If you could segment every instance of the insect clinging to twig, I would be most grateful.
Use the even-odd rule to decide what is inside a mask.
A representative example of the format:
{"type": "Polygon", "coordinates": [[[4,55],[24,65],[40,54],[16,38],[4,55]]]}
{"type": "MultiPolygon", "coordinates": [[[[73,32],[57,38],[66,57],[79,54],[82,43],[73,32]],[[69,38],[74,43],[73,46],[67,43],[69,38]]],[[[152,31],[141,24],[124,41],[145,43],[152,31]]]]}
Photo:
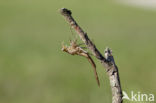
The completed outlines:
{"type": "Polygon", "coordinates": [[[100,86],[100,84],[98,76],[96,69],[96,66],[93,60],[88,52],[83,49],[82,50],[82,46],[81,48],[77,43],[76,44],[77,40],[73,40],[71,41],[70,42],[70,46],[64,46],[66,45],[62,44],[62,51],[66,52],[72,55],[77,55],[82,56],[88,59],[89,63],[92,65],[94,72],[94,73],[98,86],[100,86]]]}

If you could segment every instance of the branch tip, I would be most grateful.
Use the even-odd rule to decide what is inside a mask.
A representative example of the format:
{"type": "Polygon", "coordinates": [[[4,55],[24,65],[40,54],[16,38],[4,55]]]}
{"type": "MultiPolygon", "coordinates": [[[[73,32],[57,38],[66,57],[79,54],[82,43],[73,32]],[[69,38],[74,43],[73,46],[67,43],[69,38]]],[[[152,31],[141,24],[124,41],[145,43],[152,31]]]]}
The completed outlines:
{"type": "Polygon", "coordinates": [[[106,47],[105,51],[104,49],[104,53],[108,53],[108,54],[112,55],[112,51],[109,47],[106,47]]]}
{"type": "Polygon", "coordinates": [[[65,8],[61,8],[60,11],[61,14],[64,15],[71,15],[73,13],[71,11],[65,8]]]}

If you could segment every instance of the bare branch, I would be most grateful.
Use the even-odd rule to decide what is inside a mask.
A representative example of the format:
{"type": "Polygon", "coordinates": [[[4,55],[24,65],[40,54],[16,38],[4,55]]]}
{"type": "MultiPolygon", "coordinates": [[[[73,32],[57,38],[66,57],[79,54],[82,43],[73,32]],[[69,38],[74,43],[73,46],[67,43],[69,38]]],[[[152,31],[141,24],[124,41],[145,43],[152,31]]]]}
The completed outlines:
{"type": "Polygon", "coordinates": [[[89,38],[88,36],[76,22],[72,16],[72,12],[69,10],[65,8],[62,8],[60,11],[60,13],[64,16],[67,21],[71,26],[73,28],[74,28],[77,33],[80,37],[82,41],[86,44],[87,48],[91,50],[92,54],[98,59],[100,60],[102,64],[106,69],[107,73],[109,77],[111,87],[112,91],[112,103],[122,103],[122,91],[120,83],[119,72],[118,74],[118,69],[114,61],[114,59],[112,55],[111,50],[108,48],[106,48],[105,53],[105,57],[102,56],[102,55],[93,43],[89,38]]]}

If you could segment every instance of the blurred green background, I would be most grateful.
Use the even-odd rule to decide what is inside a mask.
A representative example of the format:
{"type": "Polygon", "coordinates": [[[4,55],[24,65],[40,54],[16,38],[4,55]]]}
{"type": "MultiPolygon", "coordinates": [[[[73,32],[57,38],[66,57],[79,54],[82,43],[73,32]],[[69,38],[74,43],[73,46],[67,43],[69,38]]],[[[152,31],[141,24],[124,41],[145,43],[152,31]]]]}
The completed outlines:
{"type": "MultiPolygon", "coordinates": [[[[65,7],[72,10],[74,18],[93,40],[99,50],[103,52],[106,46],[112,48],[116,63],[118,65],[119,69],[122,87],[129,95],[131,91],[149,94],[150,93],[156,93],[156,59],[156,11],[152,11],[121,5],[118,3],[111,0],[43,0],[1,0],[0,3],[0,103],[104,103],[111,103],[111,92],[108,78],[105,70],[98,60],[93,57],[96,63],[99,76],[101,83],[101,87],[98,89],[93,73],[92,67],[85,58],[77,56],[72,56],[61,51],[61,44],[63,40],[67,44],[69,43],[69,39],[73,37],[70,30],[70,26],[66,22],[63,17],[59,14],[58,9],[65,7]]],[[[129,103],[126,99],[124,103],[129,103]]]]}

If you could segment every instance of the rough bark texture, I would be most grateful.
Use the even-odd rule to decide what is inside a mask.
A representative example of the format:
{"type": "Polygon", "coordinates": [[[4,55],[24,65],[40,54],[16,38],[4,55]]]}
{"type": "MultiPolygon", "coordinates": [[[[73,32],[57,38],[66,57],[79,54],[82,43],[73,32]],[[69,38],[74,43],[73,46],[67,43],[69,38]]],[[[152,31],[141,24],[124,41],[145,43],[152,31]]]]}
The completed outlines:
{"type": "Polygon", "coordinates": [[[112,103],[122,103],[122,91],[120,83],[119,72],[118,74],[118,69],[114,61],[114,59],[111,53],[108,48],[105,51],[105,55],[106,55],[109,57],[107,58],[103,56],[102,55],[98,50],[91,40],[89,38],[87,34],[87,33],[84,32],[81,28],[76,22],[72,16],[72,12],[69,10],[65,8],[61,8],[63,9],[60,9],[60,13],[64,16],[67,21],[71,26],[73,28],[74,28],[77,33],[80,37],[82,41],[86,44],[87,48],[90,49],[90,50],[95,57],[100,60],[102,64],[106,69],[107,73],[109,77],[111,87],[112,91],[112,103]]]}

